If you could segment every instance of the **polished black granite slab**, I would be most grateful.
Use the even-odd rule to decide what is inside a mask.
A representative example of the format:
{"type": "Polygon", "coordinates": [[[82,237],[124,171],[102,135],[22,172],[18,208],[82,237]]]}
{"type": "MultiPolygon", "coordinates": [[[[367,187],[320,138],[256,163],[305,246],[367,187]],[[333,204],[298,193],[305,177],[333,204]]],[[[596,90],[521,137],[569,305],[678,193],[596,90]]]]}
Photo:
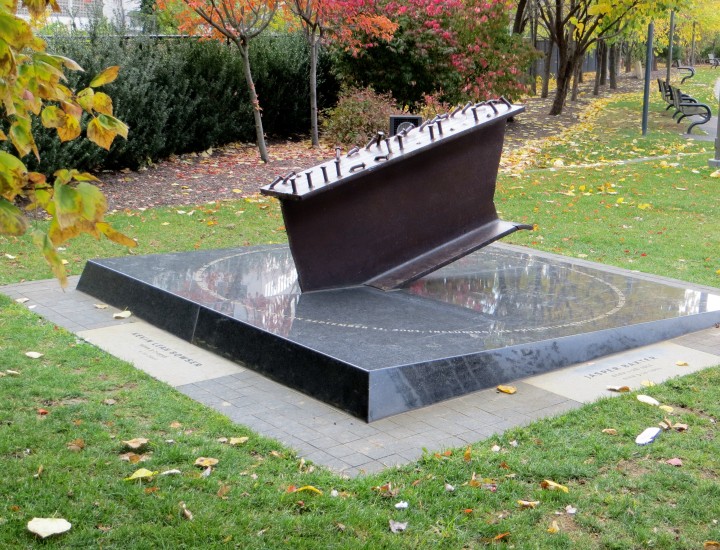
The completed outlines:
{"type": "Polygon", "coordinates": [[[692,288],[679,281],[666,280],[505,245],[492,245],[414,282],[403,290],[388,292],[365,286],[300,294],[292,258],[286,246],[268,246],[95,260],[88,263],[76,288],[116,307],[130,309],[135,315],[186,340],[242,363],[287,385],[371,421],[523,377],[537,374],[702,329],[720,321],[720,289],[692,288]]]}

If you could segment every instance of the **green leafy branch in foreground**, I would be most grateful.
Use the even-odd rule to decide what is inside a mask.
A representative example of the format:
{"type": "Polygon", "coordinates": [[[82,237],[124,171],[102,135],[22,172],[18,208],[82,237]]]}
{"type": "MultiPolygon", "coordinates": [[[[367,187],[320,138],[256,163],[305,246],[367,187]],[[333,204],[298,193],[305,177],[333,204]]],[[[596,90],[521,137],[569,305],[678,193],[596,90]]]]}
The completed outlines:
{"type": "MultiPolygon", "coordinates": [[[[109,67],[96,76],[87,88],[75,93],[62,83],[65,79],[63,69],[81,71],[81,67],[69,58],[48,53],[45,42],[35,35],[31,25],[16,15],[17,3],[11,0],[0,0],[0,96],[0,140],[11,142],[17,154],[0,151],[0,234],[17,236],[26,233],[30,224],[18,204],[22,200],[27,211],[43,208],[52,219],[48,230],[34,229],[33,239],[63,285],[66,281],[65,269],[56,249],[58,245],[81,233],[88,233],[99,239],[101,235],[126,246],[135,246],[135,241],[113,229],[103,218],[107,208],[105,198],[96,186],[88,182],[97,180],[93,175],[72,170],[58,170],[51,185],[43,174],[28,171],[21,158],[32,153],[39,159],[40,155],[32,133],[32,116],[38,117],[46,128],[55,128],[61,142],[76,139],[81,133],[81,120],[83,116],[91,117],[86,130],[87,139],[108,150],[117,134],[127,139],[128,127],[114,116],[111,97],[95,89],[114,81],[120,67],[109,67]]],[[[59,8],[55,0],[23,1],[33,18],[43,15],[49,5],[57,12],[59,8]]]]}
{"type": "MultiPolygon", "coordinates": [[[[110,548],[275,548],[286,545],[293,548],[476,548],[503,542],[519,548],[702,548],[705,542],[720,539],[720,486],[716,453],[720,410],[720,367],[643,389],[667,406],[663,409],[638,401],[632,393],[607,399],[564,415],[517,428],[463,448],[430,450],[417,463],[349,480],[303,460],[285,447],[236,424],[128,365],[77,339],[0,295],[0,324],[8,335],[0,348],[0,461],[0,548],[32,546],[35,537],[26,528],[32,518],[66,518],[72,529],[43,543],[49,547],[67,548],[88,545],[110,548]],[[647,427],[663,422],[669,427],[649,446],[637,446],[634,438],[647,427]]],[[[522,390],[504,398],[522,401],[522,390]]]]}

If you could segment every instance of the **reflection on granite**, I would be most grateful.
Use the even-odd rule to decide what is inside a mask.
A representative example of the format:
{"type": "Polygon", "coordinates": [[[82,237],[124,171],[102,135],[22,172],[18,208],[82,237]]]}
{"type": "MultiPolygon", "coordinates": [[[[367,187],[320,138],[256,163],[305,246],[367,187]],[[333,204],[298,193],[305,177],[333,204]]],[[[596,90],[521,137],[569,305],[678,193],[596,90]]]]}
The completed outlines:
{"type": "Polygon", "coordinates": [[[271,246],[98,260],[90,263],[77,288],[119,307],[129,307],[138,315],[182,337],[239,360],[309,393],[371,420],[515,378],[530,375],[703,328],[720,320],[720,291],[714,293],[655,282],[629,273],[618,273],[553,257],[495,245],[474,253],[411,284],[407,289],[387,293],[366,286],[301,294],[288,247],[271,246]],[[357,386],[367,385],[367,393],[357,396],[357,386]],[[347,380],[328,383],[333,376],[347,380]]]}

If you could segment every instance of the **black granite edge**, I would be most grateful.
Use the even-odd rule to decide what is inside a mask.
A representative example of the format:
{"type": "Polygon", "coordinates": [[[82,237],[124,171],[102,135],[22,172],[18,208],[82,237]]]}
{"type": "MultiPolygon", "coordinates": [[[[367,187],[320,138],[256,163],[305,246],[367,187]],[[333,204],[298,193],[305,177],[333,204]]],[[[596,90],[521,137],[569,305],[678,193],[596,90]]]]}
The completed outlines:
{"type": "Polygon", "coordinates": [[[720,287],[716,287],[694,283],[656,274],[632,270],[616,266],[558,254],[539,250],[524,246],[501,242],[496,242],[491,246],[514,252],[531,256],[550,259],[572,265],[584,267],[656,283],[693,290],[703,291],[718,295],[720,295],[720,287]]]}
{"type": "Polygon", "coordinates": [[[182,339],[191,343],[200,306],[193,302],[129,276],[112,268],[98,263],[94,260],[89,260],[76,286],[76,290],[92,296],[119,309],[128,309],[137,317],[182,339]]]}
{"type": "Polygon", "coordinates": [[[242,364],[259,373],[285,385],[347,412],[368,422],[368,397],[369,379],[367,371],[349,363],[213,310],[202,307],[199,312],[193,344],[242,364]]]}
{"type": "Polygon", "coordinates": [[[679,318],[673,318],[552,339],[430,361],[375,370],[370,373],[368,417],[369,422],[506,383],[586,362],[601,357],[652,344],[711,327],[720,320],[720,311],[679,318]]]}

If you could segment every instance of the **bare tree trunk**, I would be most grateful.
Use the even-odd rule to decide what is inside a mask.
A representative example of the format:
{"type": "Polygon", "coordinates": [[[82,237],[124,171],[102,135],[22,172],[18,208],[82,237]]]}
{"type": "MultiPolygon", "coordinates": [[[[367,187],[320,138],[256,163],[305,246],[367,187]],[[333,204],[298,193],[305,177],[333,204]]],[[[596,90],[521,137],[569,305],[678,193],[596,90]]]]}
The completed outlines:
{"type": "Polygon", "coordinates": [[[547,98],[549,95],[549,83],[551,72],[551,67],[552,55],[554,47],[554,43],[551,41],[549,41],[549,47],[545,55],[544,62],[543,77],[543,81],[541,95],[542,98],[547,98]]]}
{"type": "Polygon", "coordinates": [[[579,86],[582,76],[582,59],[575,68],[574,72],[572,88],[571,95],[571,101],[575,102],[578,98],[579,86]]]}
{"type": "Polygon", "coordinates": [[[600,86],[602,66],[601,60],[602,52],[602,43],[598,42],[596,49],[596,68],[594,81],[593,94],[595,96],[599,95],[599,90],[600,86]]]}
{"type": "Polygon", "coordinates": [[[528,19],[525,15],[527,4],[527,0],[519,0],[515,16],[513,25],[512,34],[522,34],[528,19]]]}
{"type": "Polygon", "coordinates": [[[624,61],[625,65],[625,73],[629,73],[632,72],[632,47],[630,43],[625,43],[625,57],[624,61]]]}
{"type": "Polygon", "coordinates": [[[319,146],[318,114],[317,99],[317,72],[318,50],[319,42],[313,35],[309,35],[310,47],[310,103],[311,125],[311,138],[313,147],[319,146]]]}
{"type": "Polygon", "coordinates": [[[574,69],[574,61],[576,56],[566,57],[561,54],[561,57],[556,78],[557,80],[557,87],[552,106],[549,115],[557,115],[561,114],[567,97],[574,69]]]}
{"type": "Polygon", "coordinates": [[[253,112],[256,132],[256,140],[261,160],[267,163],[269,159],[265,141],[263,126],[262,121],[261,110],[251,71],[249,56],[249,47],[247,43],[238,43],[242,59],[245,78],[248,89],[253,112]]]}
{"type": "Polygon", "coordinates": [[[601,70],[600,75],[600,85],[602,86],[606,85],[607,81],[608,65],[608,47],[604,41],[600,41],[599,43],[601,47],[600,50],[601,55],[600,62],[600,66],[601,70]]]}
{"type": "Polygon", "coordinates": [[[612,44],[609,49],[609,79],[610,89],[615,90],[617,89],[617,48],[616,44],[612,44]]]}

